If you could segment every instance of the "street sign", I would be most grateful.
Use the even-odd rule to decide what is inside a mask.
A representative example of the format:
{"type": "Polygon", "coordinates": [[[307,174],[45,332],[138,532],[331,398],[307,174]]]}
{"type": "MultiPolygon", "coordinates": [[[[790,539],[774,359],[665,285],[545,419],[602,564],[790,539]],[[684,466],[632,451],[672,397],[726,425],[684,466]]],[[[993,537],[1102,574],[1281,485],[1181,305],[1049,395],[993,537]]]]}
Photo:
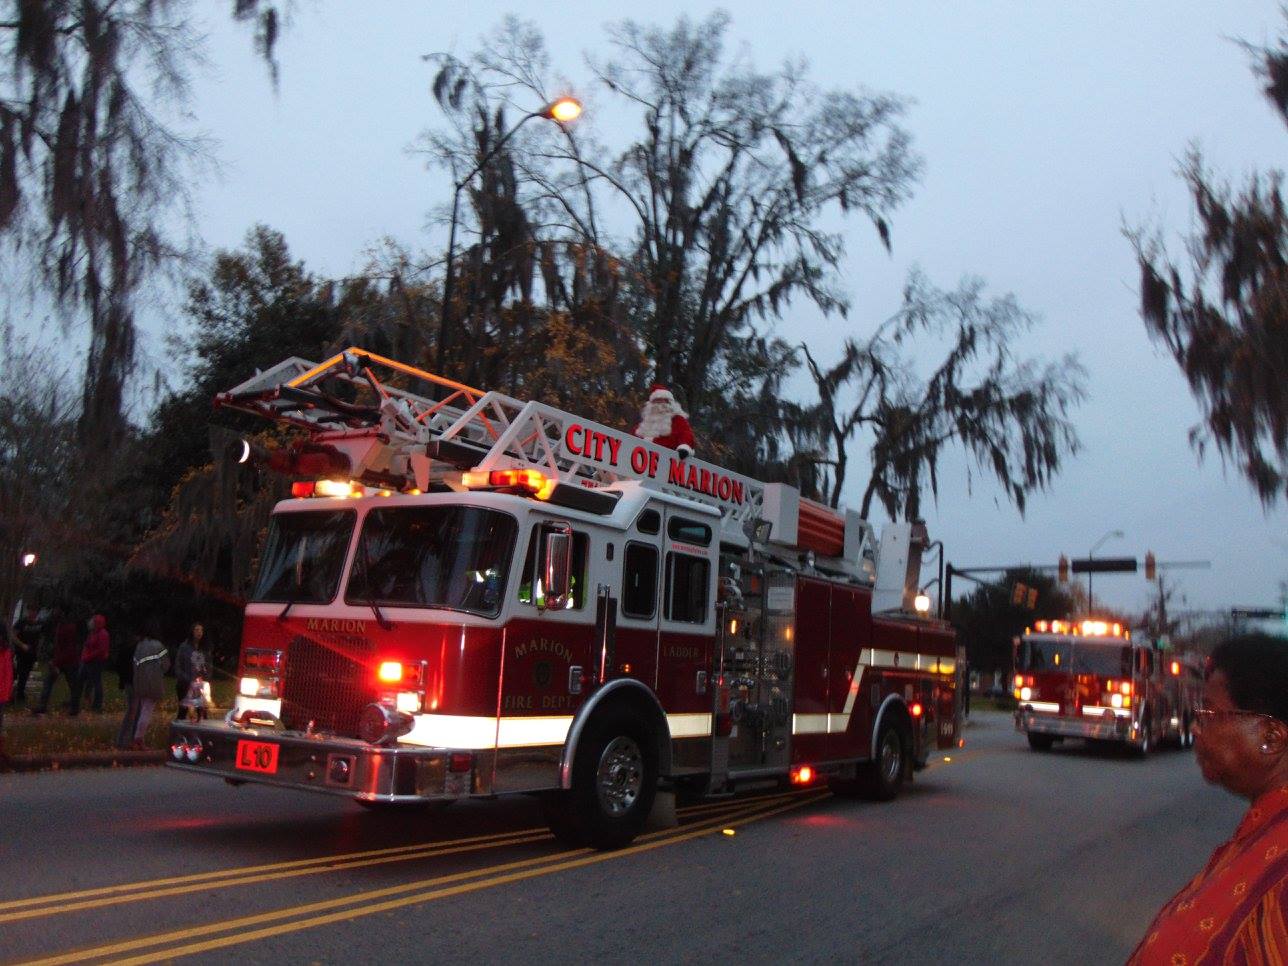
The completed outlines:
{"type": "Polygon", "coordinates": [[[1072,573],[1119,572],[1135,573],[1138,568],[1138,563],[1135,557],[1127,557],[1107,558],[1097,558],[1071,559],[1072,573]]]}

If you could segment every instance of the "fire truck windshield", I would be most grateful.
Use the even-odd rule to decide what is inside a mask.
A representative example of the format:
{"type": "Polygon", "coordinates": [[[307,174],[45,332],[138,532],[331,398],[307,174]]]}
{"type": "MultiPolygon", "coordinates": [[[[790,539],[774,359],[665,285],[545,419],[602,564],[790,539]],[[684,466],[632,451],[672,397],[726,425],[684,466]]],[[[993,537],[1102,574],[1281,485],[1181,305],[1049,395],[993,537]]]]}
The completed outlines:
{"type": "Polygon", "coordinates": [[[280,513],[272,518],[257,583],[251,599],[264,602],[309,603],[327,603],[334,599],[356,515],[352,510],[280,513]]]}
{"type": "Polygon", "coordinates": [[[347,603],[451,609],[491,616],[499,613],[518,529],[516,520],[510,515],[477,507],[453,506],[420,506],[372,509],[364,522],[346,592],[347,603]]]}
{"type": "Polygon", "coordinates": [[[1117,642],[1111,643],[1095,643],[1088,641],[1079,641],[1074,649],[1073,662],[1074,673],[1112,677],[1129,678],[1132,674],[1132,648],[1117,642]]]}
{"type": "Polygon", "coordinates": [[[1041,639],[1026,637],[1023,641],[1019,659],[1019,670],[1040,671],[1069,670],[1072,648],[1071,640],[1064,638],[1041,639]]]}

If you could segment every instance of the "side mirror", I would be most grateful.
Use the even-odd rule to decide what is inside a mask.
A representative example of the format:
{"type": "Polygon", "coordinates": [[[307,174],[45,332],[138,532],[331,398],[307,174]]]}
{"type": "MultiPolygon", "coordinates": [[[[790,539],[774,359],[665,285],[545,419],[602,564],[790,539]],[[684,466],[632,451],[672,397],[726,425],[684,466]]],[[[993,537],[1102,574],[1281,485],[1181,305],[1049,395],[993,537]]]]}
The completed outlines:
{"type": "Polygon", "coordinates": [[[548,532],[544,536],[543,558],[544,564],[542,576],[543,590],[542,595],[537,598],[541,609],[564,609],[571,596],[572,562],[572,548],[573,540],[571,530],[567,528],[548,532]]]}

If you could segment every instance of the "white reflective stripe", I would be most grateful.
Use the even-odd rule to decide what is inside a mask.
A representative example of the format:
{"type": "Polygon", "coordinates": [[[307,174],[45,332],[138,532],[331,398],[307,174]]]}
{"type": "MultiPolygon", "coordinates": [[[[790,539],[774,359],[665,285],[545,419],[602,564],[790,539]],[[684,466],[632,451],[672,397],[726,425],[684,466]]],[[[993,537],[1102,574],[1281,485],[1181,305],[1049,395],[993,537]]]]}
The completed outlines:
{"type": "Polygon", "coordinates": [[[497,748],[507,748],[563,744],[573,721],[573,716],[562,716],[518,717],[501,717],[497,736],[497,748]]]}
{"type": "Polygon", "coordinates": [[[667,718],[672,738],[678,738],[708,736],[712,734],[712,715],[708,713],[683,713],[681,714],[668,714],[667,718]]]}
{"type": "Polygon", "coordinates": [[[1058,713],[1060,709],[1060,705],[1055,702],[1028,701],[1026,702],[1021,702],[1023,706],[1029,708],[1034,711],[1045,712],[1058,713]]]}
{"type": "Polygon", "coordinates": [[[1107,712],[1112,711],[1115,716],[1122,717],[1130,717],[1131,709],[1118,709],[1101,706],[1083,706],[1082,713],[1085,715],[1098,716],[1102,716],[1107,712]]]}
{"type": "Polygon", "coordinates": [[[828,714],[828,733],[843,733],[847,731],[851,715],[848,713],[832,714],[828,714]]]}
{"type": "Polygon", "coordinates": [[[461,716],[438,714],[416,715],[412,730],[400,740],[407,743],[433,747],[441,747],[465,749],[483,749],[495,747],[497,736],[497,718],[480,716],[461,716]]]}
{"type": "Polygon", "coordinates": [[[855,670],[848,693],[843,713],[847,720],[852,712],[860,688],[861,680],[865,670],[863,658],[865,651],[861,651],[855,670]]]}
{"type": "Polygon", "coordinates": [[[828,732],[828,714],[793,714],[793,734],[822,734],[828,732]]]}
{"type": "Polygon", "coordinates": [[[955,671],[956,659],[937,655],[877,649],[865,649],[860,652],[860,663],[879,668],[903,670],[918,670],[930,673],[950,674],[955,671]]]}
{"type": "MultiPolygon", "coordinates": [[[[559,745],[565,743],[573,719],[571,715],[518,717],[458,716],[438,714],[416,715],[413,730],[401,740],[408,743],[426,746],[468,749],[511,748],[559,745]]],[[[712,715],[708,713],[687,713],[667,715],[672,737],[706,736],[712,734],[712,715]]]]}

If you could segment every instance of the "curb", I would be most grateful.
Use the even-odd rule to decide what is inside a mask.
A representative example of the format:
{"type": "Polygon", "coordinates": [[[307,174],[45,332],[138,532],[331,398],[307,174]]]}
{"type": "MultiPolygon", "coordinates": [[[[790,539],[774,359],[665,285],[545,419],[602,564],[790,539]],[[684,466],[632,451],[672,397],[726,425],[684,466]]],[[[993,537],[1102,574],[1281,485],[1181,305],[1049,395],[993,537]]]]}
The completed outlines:
{"type": "Polygon", "coordinates": [[[161,765],[166,759],[166,752],[162,750],[122,751],[90,753],[74,755],[49,755],[0,758],[0,773],[36,772],[88,768],[112,768],[161,765]]]}

